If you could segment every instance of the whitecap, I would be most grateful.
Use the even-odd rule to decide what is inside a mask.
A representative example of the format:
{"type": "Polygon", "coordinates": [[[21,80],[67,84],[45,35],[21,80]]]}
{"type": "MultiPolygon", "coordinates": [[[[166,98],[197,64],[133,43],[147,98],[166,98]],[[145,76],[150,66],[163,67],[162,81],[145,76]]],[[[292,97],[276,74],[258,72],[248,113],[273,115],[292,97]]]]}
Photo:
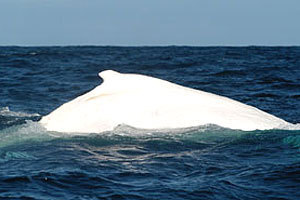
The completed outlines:
{"type": "Polygon", "coordinates": [[[1,116],[10,117],[36,117],[41,116],[37,113],[32,113],[18,112],[12,111],[8,108],[10,107],[0,107],[0,114],[1,116]]]}

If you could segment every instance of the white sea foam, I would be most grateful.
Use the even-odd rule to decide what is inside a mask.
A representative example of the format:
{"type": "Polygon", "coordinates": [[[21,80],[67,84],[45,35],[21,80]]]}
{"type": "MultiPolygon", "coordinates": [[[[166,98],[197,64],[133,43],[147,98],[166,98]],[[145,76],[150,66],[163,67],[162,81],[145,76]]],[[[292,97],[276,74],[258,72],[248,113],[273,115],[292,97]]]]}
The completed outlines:
{"type": "Polygon", "coordinates": [[[286,130],[300,130],[300,123],[294,124],[288,123],[290,124],[286,124],[278,127],[277,129],[286,130]]]}
{"type": "Polygon", "coordinates": [[[10,107],[0,107],[0,114],[1,116],[14,117],[32,117],[41,116],[37,113],[32,113],[18,112],[12,111],[8,108],[10,107]]]}
{"type": "Polygon", "coordinates": [[[42,141],[50,139],[54,137],[50,134],[52,132],[49,132],[37,122],[34,122],[30,120],[26,120],[26,124],[16,125],[0,130],[0,148],[18,144],[19,145],[27,141],[42,141]]]}

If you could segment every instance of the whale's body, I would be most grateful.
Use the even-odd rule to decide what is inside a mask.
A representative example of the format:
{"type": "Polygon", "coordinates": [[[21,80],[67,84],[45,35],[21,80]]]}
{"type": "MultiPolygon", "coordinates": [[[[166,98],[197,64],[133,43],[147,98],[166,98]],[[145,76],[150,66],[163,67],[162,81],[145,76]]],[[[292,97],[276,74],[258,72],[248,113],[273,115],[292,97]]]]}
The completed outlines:
{"type": "Polygon", "coordinates": [[[99,73],[99,76],[103,79],[103,83],[89,92],[72,100],[64,104],[52,112],[48,115],[43,117],[40,122],[47,130],[54,131],[72,133],[98,133],[112,130],[120,124],[125,124],[134,127],[144,129],[167,129],[191,127],[209,124],[215,124],[227,128],[244,130],[248,131],[257,129],[261,130],[279,128],[284,127],[291,124],[283,120],[256,108],[222,96],[185,87],[166,81],[144,75],[132,74],[124,74],[109,70],[99,73]]]}

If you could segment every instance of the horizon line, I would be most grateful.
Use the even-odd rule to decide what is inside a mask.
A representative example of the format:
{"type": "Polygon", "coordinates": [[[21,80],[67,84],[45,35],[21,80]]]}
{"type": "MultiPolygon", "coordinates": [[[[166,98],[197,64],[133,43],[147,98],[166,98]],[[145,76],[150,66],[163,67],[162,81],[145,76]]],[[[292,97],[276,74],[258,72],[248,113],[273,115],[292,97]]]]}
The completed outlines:
{"type": "Polygon", "coordinates": [[[258,44],[236,45],[188,45],[182,44],[184,45],[178,44],[171,45],[173,44],[165,45],[115,45],[95,44],[73,44],[59,45],[60,44],[47,45],[1,45],[0,43],[0,47],[116,47],[127,48],[132,47],[132,48],[151,47],[300,47],[300,44],[290,45],[262,45],[258,44]]]}

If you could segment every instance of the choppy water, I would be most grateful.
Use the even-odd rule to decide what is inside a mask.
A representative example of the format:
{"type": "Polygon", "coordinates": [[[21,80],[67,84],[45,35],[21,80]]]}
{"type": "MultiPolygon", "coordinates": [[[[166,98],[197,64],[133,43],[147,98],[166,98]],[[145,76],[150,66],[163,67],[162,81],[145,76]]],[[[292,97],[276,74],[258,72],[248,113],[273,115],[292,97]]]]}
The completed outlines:
{"type": "Polygon", "coordinates": [[[274,130],[249,132],[226,129],[212,125],[165,132],[138,130],[131,127],[121,126],[111,132],[103,134],[91,134],[87,136],[70,136],[46,131],[35,122],[60,105],[93,88],[102,82],[96,74],[105,69],[112,69],[122,72],[131,72],[149,75],[190,87],[226,96],[254,106],[293,123],[300,123],[300,47],[120,47],[0,47],[0,199],[300,199],[300,131],[274,130]]]}

